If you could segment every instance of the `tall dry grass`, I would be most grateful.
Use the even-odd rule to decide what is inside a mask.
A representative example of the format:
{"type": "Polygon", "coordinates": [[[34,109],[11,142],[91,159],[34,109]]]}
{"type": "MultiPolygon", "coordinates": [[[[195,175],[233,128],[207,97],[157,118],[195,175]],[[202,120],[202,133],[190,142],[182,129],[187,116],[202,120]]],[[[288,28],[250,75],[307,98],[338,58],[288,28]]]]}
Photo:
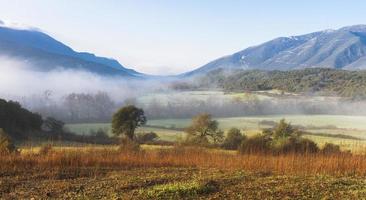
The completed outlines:
{"type": "Polygon", "coordinates": [[[264,172],[276,174],[309,174],[313,175],[318,174],[341,175],[366,175],[366,156],[361,155],[341,154],[328,155],[316,154],[311,154],[303,155],[297,154],[273,156],[275,155],[239,155],[232,153],[193,148],[153,150],[138,152],[120,152],[116,150],[106,149],[91,149],[83,151],[58,151],[43,155],[32,153],[17,155],[1,155],[0,173],[6,173],[33,170],[71,170],[90,169],[91,171],[101,169],[122,169],[160,167],[183,167],[206,168],[215,168],[225,170],[244,170],[252,172],[264,172]]]}

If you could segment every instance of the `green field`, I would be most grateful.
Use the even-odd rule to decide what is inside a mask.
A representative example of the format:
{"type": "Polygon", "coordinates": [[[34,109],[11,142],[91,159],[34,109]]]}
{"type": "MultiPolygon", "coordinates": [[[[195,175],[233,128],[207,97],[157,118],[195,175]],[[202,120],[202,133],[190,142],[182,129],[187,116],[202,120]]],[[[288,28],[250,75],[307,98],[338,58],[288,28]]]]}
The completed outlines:
{"type": "MultiPolygon", "coordinates": [[[[332,115],[272,115],[270,116],[256,116],[244,117],[222,118],[217,118],[221,129],[226,130],[235,127],[242,129],[246,135],[253,135],[261,132],[262,128],[266,128],[270,127],[259,123],[264,120],[277,122],[281,119],[285,118],[289,122],[294,125],[299,125],[306,127],[306,131],[321,134],[338,134],[352,136],[360,139],[361,140],[347,139],[334,137],[318,136],[309,135],[305,137],[313,139],[321,145],[327,142],[330,142],[341,145],[345,149],[354,149],[356,146],[358,150],[362,150],[366,143],[366,123],[366,116],[354,116],[332,115]]],[[[161,119],[157,120],[149,120],[146,127],[139,128],[136,132],[147,132],[152,131],[157,133],[162,140],[171,141],[175,141],[180,138],[183,138],[185,134],[184,131],[178,129],[183,129],[189,125],[191,120],[189,119],[161,119]]],[[[101,128],[108,131],[110,134],[110,123],[95,123],[93,124],[68,124],[66,127],[71,131],[80,134],[87,134],[93,130],[95,131],[101,128]]]]}
{"type": "MultiPolygon", "coordinates": [[[[264,116],[254,116],[244,117],[222,118],[217,118],[220,124],[220,128],[224,129],[228,129],[232,127],[235,127],[243,129],[250,129],[263,128],[259,127],[258,122],[263,120],[274,121],[278,122],[279,120],[284,119],[294,125],[311,126],[316,126],[316,127],[333,125],[339,128],[346,129],[350,129],[365,130],[366,134],[366,116],[355,116],[333,115],[268,115],[264,116]]],[[[148,125],[169,127],[174,126],[178,128],[184,128],[190,123],[190,119],[164,119],[160,120],[149,120],[148,125]]]]}

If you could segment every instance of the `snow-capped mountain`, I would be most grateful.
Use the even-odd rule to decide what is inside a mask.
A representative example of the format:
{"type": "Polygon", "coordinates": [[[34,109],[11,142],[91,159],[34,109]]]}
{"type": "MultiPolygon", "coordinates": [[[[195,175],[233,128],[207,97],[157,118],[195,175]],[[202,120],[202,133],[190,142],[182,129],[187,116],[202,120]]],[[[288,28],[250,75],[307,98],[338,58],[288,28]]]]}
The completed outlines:
{"type": "Polygon", "coordinates": [[[357,25],[342,28],[337,30],[327,30],[298,36],[286,37],[280,37],[257,46],[250,47],[246,49],[228,56],[223,57],[213,61],[193,71],[183,74],[186,76],[198,74],[221,68],[224,69],[249,69],[272,70],[287,70],[318,67],[323,68],[333,68],[355,70],[366,69],[366,25],[357,25]]]}
{"type": "Polygon", "coordinates": [[[58,41],[38,29],[29,27],[22,26],[17,24],[13,25],[0,21],[0,56],[4,56],[13,58],[28,62],[35,66],[35,70],[48,71],[56,68],[75,69],[82,70],[102,75],[116,75],[132,77],[143,77],[145,75],[131,69],[127,69],[116,60],[102,57],[95,56],[94,54],[74,51],[73,49],[58,41]]]}

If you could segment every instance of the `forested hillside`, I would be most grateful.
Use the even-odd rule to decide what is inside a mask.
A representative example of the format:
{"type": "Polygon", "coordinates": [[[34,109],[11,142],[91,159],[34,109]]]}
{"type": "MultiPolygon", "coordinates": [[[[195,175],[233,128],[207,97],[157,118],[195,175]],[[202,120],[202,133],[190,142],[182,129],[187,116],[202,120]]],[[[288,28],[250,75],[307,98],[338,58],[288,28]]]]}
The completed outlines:
{"type": "Polygon", "coordinates": [[[366,71],[352,71],[329,69],[313,68],[311,69],[284,71],[268,71],[252,70],[250,71],[240,70],[229,72],[225,72],[222,70],[216,70],[209,73],[204,77],[200,78],[201,87],[208,87],[217,86],[227,91],[256,91],[277,89],[287,92],[322,95],[330,95],[355,98],[366,98],[366,71]]]}

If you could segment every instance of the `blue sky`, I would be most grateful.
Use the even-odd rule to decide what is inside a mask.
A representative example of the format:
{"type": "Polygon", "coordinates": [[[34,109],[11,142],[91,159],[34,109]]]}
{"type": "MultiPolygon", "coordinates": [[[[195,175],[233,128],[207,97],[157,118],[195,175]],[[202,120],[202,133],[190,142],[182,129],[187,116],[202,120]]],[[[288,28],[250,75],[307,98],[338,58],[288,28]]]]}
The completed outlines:
{"type": "Polygon", "coordinates": [[[285,0],[257,0],[253,1],[237,0],[129,0],[0,0],[0,20],[6,20],[25,24],[39,28],[78,51],[88,51],[103,56],[116,58],[124,65],[142,72],[154,74],[175,74],[191,70],[219,57],[230,54],[250,46],[255,45],[280,36],[291,36],[326,29],[333,29],[356,24],[366,24],[366,1],[358,0],[309,0],[305,1],[285,0]]]}

